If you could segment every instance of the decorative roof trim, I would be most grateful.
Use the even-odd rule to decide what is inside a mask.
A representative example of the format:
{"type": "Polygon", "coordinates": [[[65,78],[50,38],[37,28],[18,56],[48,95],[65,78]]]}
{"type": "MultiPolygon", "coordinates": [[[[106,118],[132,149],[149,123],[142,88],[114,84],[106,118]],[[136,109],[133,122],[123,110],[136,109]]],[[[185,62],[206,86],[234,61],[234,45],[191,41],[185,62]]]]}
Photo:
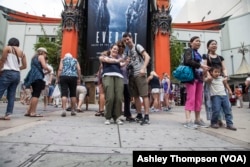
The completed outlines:
{"type": "Polygon", "coordinates": [[[0,5],[0,10],[3,11],[4,15],[5,18],[9,21],[21,22],[32,23],[60,23],[62,19],[60,18],[54,18],[38,16],[32,15],[25,13],[19,12],[5,7],[0,5]]]}
{"type": "MultiPolygon", "coordinates": [[[[5,7],[0,5],[0,10],[4,12],[4,17],[9,21],[17,22],[36,23],[60,23],[62,22],[62,18],[53,18],[38,16],[32,15],[25,13],[19,12],[5,7]]],[[[204,22],[188,23],[172,23],[172,28],[188,29],[199,30],[213,30],[217,31],[222,29],[224,27],[224,23],[232,16],[228,16],[218,19],[204,22]]],[[[156,24],[154,28],[155,31],[157,29],[159,25],[156,24]]],[[[167,29],[163,31],[164,33],[169,31],[170,30],[169,27],[167,29]]],[[[164,20],[164,23],[169,23],[169,21],[164,20]]],[[[169,13],[164,16],[170,16],[169,13]]],[[[78,29],[79,23],[76,28],[78,29]]],[[[77,4],[79,4],[79,1],[77,1],[77,4]]],[[[157,23],[157,19],[155,20],[156,22],[154,23],[157,23]]]]}

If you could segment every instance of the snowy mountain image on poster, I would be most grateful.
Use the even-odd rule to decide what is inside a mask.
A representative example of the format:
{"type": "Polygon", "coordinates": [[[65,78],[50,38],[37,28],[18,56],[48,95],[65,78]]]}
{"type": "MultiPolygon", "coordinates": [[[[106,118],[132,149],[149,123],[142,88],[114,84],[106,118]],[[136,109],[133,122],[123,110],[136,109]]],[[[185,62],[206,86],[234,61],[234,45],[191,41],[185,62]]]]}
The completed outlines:
{"type": "Polygon", "coordinates": [[[122,38],[123,33],[130,32],[132,36],[135,43],[139,43],[145,47],[146,47],[147,22],[148,3],[146,0],[92,0],[88,2],[88,30],[87,51],[88,55],[93,59],[98,58],[101,52],[110,48],[110,46],[122,38]]]}

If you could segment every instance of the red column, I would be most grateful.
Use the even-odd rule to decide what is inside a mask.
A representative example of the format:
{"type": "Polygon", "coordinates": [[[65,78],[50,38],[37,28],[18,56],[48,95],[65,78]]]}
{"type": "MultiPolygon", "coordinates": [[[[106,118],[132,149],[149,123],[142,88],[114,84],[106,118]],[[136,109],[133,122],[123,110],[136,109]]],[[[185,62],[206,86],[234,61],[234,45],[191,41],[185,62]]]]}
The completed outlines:
{"type": "Polygon", "coordinates": [[[158,33],[155,37],[155,70],[157,74],[161,76],[164,72],[168,73],[169,76],[170,74],[170,55],[170,50],[169,45],[170,41],[169,39],[169,35],[163,35],[160,33],[158,33]]]}
{"type": "MultiPolygon", "coordinates": [[[[171,71],[170,68],[171,68],[170,64],[170,41],[169,34],[162,34],[160,28],[158,32],[155,36],[155,47],[154,45],[155,51],[155,65],[154,63],[156,73],[160,76],[162,76],[162,73],[166,72],[169,76],[171,71]]],[[[157,5],[159,9],[160,7],[161,9],[162,5],[167,9],[169,6],[169,0],[157,0],[157,5]]]]}
{"type": "Polygon", "coordinates": [[[64,57],[65,54],[69,52],[70,53],[74,56],[73,57],[77,58],[78,42],[78,32],[74,29],[70,31],[64,30],[63,33],[62,46],[61,57],[64,57]]]}
{"type": "Polygon", "coordinates": [[[69,13],[71,17],[72,12],[74,11],[79,0],[64,0],[64,9],[65,7],[64,15],[65,13],[66,17],[62,19],[64,19],[64,22],[71,22],[68,24],[72,26],[70,27],[67,26],[69,25],[62,25],[67,27],[63,27],[62,42],[61,58],[62,56],[63,58],[66,53],[71,53],[73,57],[77,58],[78,44],[78,32],[75,27],[75,23],[71,20],[67,20],[68,14],[69,13]]]}

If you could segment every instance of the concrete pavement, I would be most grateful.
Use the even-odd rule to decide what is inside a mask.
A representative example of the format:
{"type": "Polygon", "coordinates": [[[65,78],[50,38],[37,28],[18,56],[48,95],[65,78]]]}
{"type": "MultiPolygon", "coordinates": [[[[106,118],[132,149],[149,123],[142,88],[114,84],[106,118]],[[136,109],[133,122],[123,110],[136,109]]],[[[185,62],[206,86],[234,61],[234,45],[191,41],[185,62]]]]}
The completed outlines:
{"type": "MultiPolygon", "coordinates": [[[[150,125],[141,125],[137,123],[132,123],[126,122],[122,125],[113,124],[109,125],[104,125],[105,118],[93,116],[99,106],[90,104],[89,110],[82,113],[78,113],[76,117],[71,116],[69,111],[66,118],[60,117],[61,109],[52,106],[48,106],[47,111],[43,111],[43,106],[41,101],[38,107],[38,113],[42,113],[45,117],[39,118],[23,117],[27,107],[21,104],[17,101],[15,105],[14,113],[10,121],[6,121],[0,120],[0,167],[52,167],[95,166],[105,166],[109,167],[116,166],[132,166],[132,154],[133,150],[250,150],[250,110],[245,102],[245,108],[238,108],[233,105],[234,123],[238,130],[236,131],[231,131],[225,128],[216,129],[208,128],[200,128],[197,130],[186,129],[182,124],[185,120],[183,106],[176,106],[169,112],[159,112],[150,114],[150,125]]],[[[0,114],[3,115],[6,107],[5,103],[0,102],[0,114]]],[[[203,106],[202,116],[205,121],[205,112],[203,106]]],[[[134,110],[132,115],[135,116],[134,110]]],[[[210,122],[204,121],[208,124],[210,122]]]]}

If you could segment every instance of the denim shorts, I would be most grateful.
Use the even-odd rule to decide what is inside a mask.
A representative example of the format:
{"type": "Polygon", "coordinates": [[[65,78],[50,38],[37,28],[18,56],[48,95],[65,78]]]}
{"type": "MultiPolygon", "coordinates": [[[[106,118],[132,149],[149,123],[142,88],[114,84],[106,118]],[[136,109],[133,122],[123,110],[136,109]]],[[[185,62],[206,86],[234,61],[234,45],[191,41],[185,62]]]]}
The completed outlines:
{"type": "Polygon", "coordinates": [[[151,93],[160,93],[160,88],[153,88],[151,91],[151,93]]]}

